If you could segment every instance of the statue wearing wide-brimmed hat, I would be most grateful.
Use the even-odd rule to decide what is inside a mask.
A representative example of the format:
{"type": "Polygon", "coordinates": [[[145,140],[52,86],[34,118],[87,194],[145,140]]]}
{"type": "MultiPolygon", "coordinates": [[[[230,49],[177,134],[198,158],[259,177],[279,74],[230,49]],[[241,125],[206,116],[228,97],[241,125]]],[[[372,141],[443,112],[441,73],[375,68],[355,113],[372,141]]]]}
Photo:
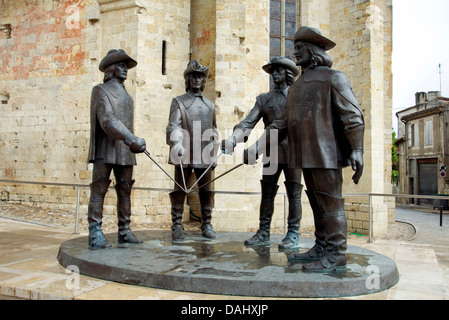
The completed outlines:
{"type": "MultiPolygon", "coordinates": [[[[265,163],[261,183],[261,201],[259,211],[259,229],[253,237],[245,241],[245,244],[251,246],[268,244],[270,240],[270,229],[274,208],[274,201],[279,187],[277,183],[282,172],[284,173],[289,206],[287,234],[279,245],[280,249],[296,248],[299,244],[299,228],[302,215],[301,198],[302,187],[301,180],[301,169],[288,168],[288,157],[289,151],[287,138],[280,142],[276,141],[276,145],[272,146],[270,141],[266,141],[266,148],[277,153],[277,157],[271,153],[269,163],[265,163]]],[[[286,113],[286,104],[289,88],[299,73],[299,69],[291,59],[286,57],[275,57],[267,64],[261,67],[264,71],[271,75],[275,87],[270,92],[259,95],[256,99],[255,105],[244,120],[235,126],[231,137],[221,143],[225,153],[232,153],[236,144],[245,141],[253,128],[262,118],[265,128],[269,128],[273,122],[282,118],[286,113]]]]}
{"type": "MultiPolygon", "coordinates": [[[[275,68],[277,67],[281,67],[285,69],[285,70],[289,70],[292,73],[293,77],[297,77],[299,73],[299,69],[296,65],[293,60],[287,57],[275,57],[270,60],[270,62],[263,66],[262,65],[262,69],[266,72],[271,75],[276,71],[275,68]]],[[[293,82],[289,80],[287,84],[291,84],[293,82]]],[[[274,90],[279,90],[279,88],[274,88],[276,89],[274,90]]],[[[275,86],[276,87],[276,83],[275,86]]]]}
{"type": "Polygon", "coordinates": [[[296,42],[305,42],[310,43],[322,48],[323,50],[327,51],[332,49],[336,46],[335,42],[322,35],[321,31],[319,29],[311,27],[303,26],[298,29],[295,35],[294,40],[296,42]]]}
{"type": "MultiPolygon", "coordinates": [[[[334,42],[323,35],[319,29],[303,26],[297,30],[294,40],[296,65],[301,67],[302,74],[295,83],[291,85],[286,105],[287,113],[285,117],[271,125],[271,129],[278,129],[279,137],[288,136],[290,151],[288,162],[290,167],[302,169],[308,197],[313,212],[315,225],[315,245],[305,253],[296,254],[294,260],[303,263],[303,270],[311,272],[337,272],[346,270],[347,225],[342,194],[342,167],[351,166],[354,171],[353,180],[357,185],[363,173],[363,152],[364,118],[347,76],[342,72],[331,69],[333,61],[326,51],[330,50],[336,46],[334,42]]],[[[248,148],[251,155],[257,148],[257,144],[248,148]]],[[[268,139],[270,132],[266,131],[264,139],[268,139]]],[[[264,149],[257,152],[263,153],[264,149]]]]}
{"type": "MultiPolygon", "coordinates": [[[[182,220],[186,190],[182,190],[179,186],[183,186],[187,189],[186,184],[193,171],[197,179],[202,177],[198,184],[199,186],[211,180],[212,174],[211,168],[215,167],[216,157],[216,150],[206,149],[213,145],[217,136],[215,109],[215,105],[202,95],[209,72],[209,68],[200,64],[196,59],[188,64],[183,74],[185,81],[186,94],[173,98],[170,109],[169,122],[166,128],[166,141],[170,148],[169,163],[175,165],[175,190],[170,193],[172,223],[172,238],[176,241],[185,240],[185,235],[182,220]]],[[[214,198],[214,193],[209,185],[199,188],[199,194],[202,223],[201,228],[203,236],[210,239],[216,237],[211,223],[214,198]]]]}
{"type": "Polygon", "coordinates": [[[136,163],[135,153],[140,153],[146,151],[146,144],[145,140],[134,135],[133,121],[134,115],[134,103],[132,98],[127,92],[124,86],[128,70],[136,66],[137,62],[129,56],[121,49],[111,49],[99,64],[100,71],[104,72],[104,83],[98,85],[93,88],[91,98],[91,135],[88,161],[93,163],[93,168],[90,199],[88,209],[89,237],[89,247],[94,249],[111,247],[101,230],[104,198],[111,182],[110,177],[111,171],[114,171],[116,181],[115,188],[117,196],[118,243],[141,243],[134,235],[129,227],[131,212],[130,193],[135,180],[132,179],[133,167],[136,163]]]}
{"type": "Polygon", "coordinates": [[[193,73],[198,73],[204,75],[205,79],[206,77],[206,80],[209,74],[210,68],[202,65],[196,60],[192,60],[194,61],[189,62],[183,74],[184,78],[187,79],[187,76],[193,73]]]}
{"type": "Polygon", "coordinates": [[[133,68],[137,66],[137,61],[136,61],[128,55],[126,53],[123,49],[111,49],[107,54],[101,61],[99,65],[99,70],[103,72],[105,72],[106,68],[113,64],[117,63],[122,62],[126,63],[128,70],[133,68]]]}

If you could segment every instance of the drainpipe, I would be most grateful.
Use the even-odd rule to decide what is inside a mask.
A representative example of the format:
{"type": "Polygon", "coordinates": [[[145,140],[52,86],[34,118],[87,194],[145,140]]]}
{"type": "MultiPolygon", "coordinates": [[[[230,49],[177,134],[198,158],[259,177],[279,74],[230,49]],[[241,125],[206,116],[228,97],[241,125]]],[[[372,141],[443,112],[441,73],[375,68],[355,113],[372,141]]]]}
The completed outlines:
{"type": "Polygon", "coordinates": [[[410,189],[410,180],[408,179],[409,175],[409,170],[408,172],[409,166],[408,151],[409,145],[408,147],[409,142],[408,129],[408,125],[406,121],[404,121],[401,117],[400,121],[404,123],[405,127],[405,133],[404,138],[405,138],[404,142],[405,156],[405,172],[407,181],[406,182],[407,187],[408,185],[408,190],[402,190],[406,193],[404,194],[408,194],[410,189]]]}

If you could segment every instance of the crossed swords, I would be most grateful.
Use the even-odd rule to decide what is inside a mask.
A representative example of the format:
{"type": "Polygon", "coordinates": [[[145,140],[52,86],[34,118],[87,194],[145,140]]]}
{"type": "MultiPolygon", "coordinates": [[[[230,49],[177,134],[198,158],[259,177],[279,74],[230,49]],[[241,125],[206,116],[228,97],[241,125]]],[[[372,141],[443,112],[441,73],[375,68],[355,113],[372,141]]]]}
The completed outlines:
{"type": "Polygon", "coordinates": [[[216,163],[218,159],[224,153],[220,153],[217,157],[216,161],[211,163],[208,167],[192,186],[187,190],[187,187],[184,175],[184,171],[182,169],[183,165],[181,159],[180,160],[181,172],[183,180],[183,187],[169,175],[153,158],[147,150],[145,150],[144,153],[159,169],[163,172],[180,188],[188,194],[194,192],[196,192],[200,189],[210,184],[220,178],[231,172],[244,165],[244,162],[241,163],[226,171],[208,182],[205,183],[192,191],[192,190],[199,182],[203,177],[212,167],[216,163]]]}

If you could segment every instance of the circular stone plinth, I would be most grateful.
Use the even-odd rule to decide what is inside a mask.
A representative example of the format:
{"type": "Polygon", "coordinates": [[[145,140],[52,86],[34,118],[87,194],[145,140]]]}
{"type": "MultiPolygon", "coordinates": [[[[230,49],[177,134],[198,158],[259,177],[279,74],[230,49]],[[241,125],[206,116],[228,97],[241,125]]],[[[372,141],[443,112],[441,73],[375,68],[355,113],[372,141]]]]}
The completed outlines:
{"type": "Polygon", "coordinates": [[[347,255],[347,271],[343,273],[324,274],[303,272],[300,264],[290,264],[289,259],[294,253],[306,251],[314,245],[314,239],[302,238],[300,247],[294,251],[279,251],[278,246],[283,235],[271,235],[271,245],[259,247],[246,247],[242,242],[253,235],[248,233],[224,232],[217,233],[217,238],[213,240],[204,239],[199,232],[187,232],[185,241],[179,242],[171,242],[171,231],[152,230],[133,232],[144,243],[136,245],[121,245],[116,242],[117,234],[106,234],[108,241],[113,245],[111,249],[89,250],[87,237],[82,237],[64,242],[60,247],[57,258],[64,267],[74,265],[78,267],[81,274],[116,282],[179,291],[244,296],[267,297],[341,297],[375,293],[389,288],[397,283],[399,276],[395,262],[380,254],[354,246],[348,246],[347,255]]]}

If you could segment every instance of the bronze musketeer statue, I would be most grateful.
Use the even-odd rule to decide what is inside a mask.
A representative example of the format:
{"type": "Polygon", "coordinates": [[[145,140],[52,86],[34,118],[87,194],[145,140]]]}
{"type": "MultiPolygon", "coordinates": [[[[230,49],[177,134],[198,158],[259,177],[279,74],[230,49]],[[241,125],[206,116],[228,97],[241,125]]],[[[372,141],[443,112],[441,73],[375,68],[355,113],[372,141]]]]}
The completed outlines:
{"type": "MultiPolygon", "coordinates": [[[[288,157],[289,151],[288,138],[286,138],[277,144],[277,148],[271,148],[268,144],[266,149],[277,151],[277,157],[270,155],[270,162],[275,161],[276,163],[265,163],[261,183],[261,200],[259,214],[259,229],[253,237],[245,241],[245,245],[259,245],[268,244],[270,240],[270,227],[274,209],[274,201],[279,187],[277,183],[281,174],[285,175],[285,184],[289,203],[288,218],[288,230],[286,235],[279,245],[279,249],[293,248],[299,245],[299,227],[302,214],[301,201],[302,186],[301,181],[301,169],[288,167],[288,157]],[[272,174],[268,168],[273,164],[276,168],[272,174]]],[[[275,87],[270,92],[259,95],[254,106],[245,119],[235,126],[231,137],[222,142],[222,148],[225,153],[232,153],[237,143],[245,142],[251,131],[262,118],[265,128],[269,126],[275,121],[279,119],[285,114],[287,97],[290,86],[299,73],[299,69],[291,59],[283,57],[276,57],[261,68],[271,76],[275,87]]]]}
{"type": "MultiPolygon", "coordinates": [[[[364,119],[361,109],[355,97],[349,80],[344,73],[331,69],[333,61],[326,51],[332,49],[337,44],[325,37],[316,28],[300,27],[295,36],[295,52],[296,64],[301,67],[301,76],[290,88],[285,116],[274,122],[266,129],[277,129],[280,139],[288,135],[290,149],[289,166],[302,169],[309,201],[313,211],[315,226],[315,245],[305,253],[296,254],[294,260],[304,263],[303,270],[313,272],[336,272],[346,270],[347,225],[342,194],[342,167],[351,166],[354,171],[353,180],[357,185],[363,171],[363,153],[364,119]]],[[[247,149],[247,154],[262,154],[265,150],[257,150],[257,143],[247,149]]],[[[271,130],[266,130],[264,134],[269,136],[271,130]]]]}
{"type": "MultiPolygon", "coordinates": [[[[173,98],[170,109],[169,122],[166,128],[166,141],[170,148],[169,163],[175,165],[175,183],[174,191],[170,193],[172,224],[172,237],[174,241],[184,240],[185,235],[182,223],[182,217],[187,189],[186,183],[193,172],[194,172],[200,186],[212,179],[212,172],[209,167],[216,167],[216,148],[218,136],[216,126],[215,105],[203,96],[203,92],[209,72],[209,68],[201,65],[196,59],[188,64],[184,74],[186,89],[186,94],[173,98]],[[185,190],[180,189],[184,185],[185,190]]],[[[211,239],[216,237],[211,222],[214,205],[214,193],[209,183],[208,185],[200,188],[199,193],[202,223],[201,230],[204,237],[211,239]]]]}
{"type": "Polygon", "coordinates": [[[132,180],[133,168],[136,164],[135,153],[140,153],[146,151],[146,143],[143,138],[139,138],[133,134],[134,103],[132,98],[125,89],[124,82],[127,78],[127,71],[137,65],[136,61],[127,55],[125,51],[112,49],[101,61],[99,67],[100,71],[104,72],[104,83],[94,87],[91,96],[91,134],[88,161],[93,163],[93,169],[90,199],[88,207],[89,236],[88,241],[89,248],[95,249],[111,247],[101,230],[103,211],[104,198],[111,182],[110,175],[113,170],[116,181],[115,188],[117,197],[118,243],[142,243],[133,234],[129,226],[131,214],[131,190],[135,180],[132,180]]]}

